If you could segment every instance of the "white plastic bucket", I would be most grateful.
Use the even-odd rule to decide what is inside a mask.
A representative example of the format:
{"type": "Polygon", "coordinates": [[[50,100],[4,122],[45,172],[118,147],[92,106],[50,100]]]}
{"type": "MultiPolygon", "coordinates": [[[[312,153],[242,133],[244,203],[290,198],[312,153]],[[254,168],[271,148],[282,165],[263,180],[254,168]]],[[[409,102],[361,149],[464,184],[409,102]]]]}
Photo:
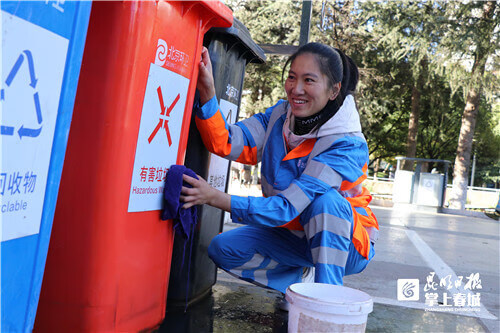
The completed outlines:
{"type": "Polygon", "coordinates": [[[366,328],[367,318],[368,314],[373,310],[373,302],[371,297],[367,293],[347,287],[320,283],[297,283],[288,287],[286,294],[286,299],[290,304],[288,323],[288,333],[303,332],[364,332],[366,328]]]}

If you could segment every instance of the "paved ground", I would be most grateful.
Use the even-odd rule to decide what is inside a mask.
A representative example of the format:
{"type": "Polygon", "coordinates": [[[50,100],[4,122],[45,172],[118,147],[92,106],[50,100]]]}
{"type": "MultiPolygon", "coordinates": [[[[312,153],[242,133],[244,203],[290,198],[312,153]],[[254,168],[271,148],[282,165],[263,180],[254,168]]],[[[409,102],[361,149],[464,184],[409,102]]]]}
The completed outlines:
{"type": "Polygon", "coordinates": [[[376,247],[376,257],[363,273],[345,278],[345,285],[365,291],[371,295],[380,310],[375,309],[368,322],[368,328],[379,332],[391,327],[394,331],[443,332],[470,331],[476,332],[480,331],[499,332],[499,298],[500,292],[499,265],[499,222],[491,219],[432,213],[411,212],[399,210],[374,208],[381,227],[381,237],[376,247]],[[420,286],[420,299],[414,302],[397,301],[397,279],[418,279],[420,286]],[[456,306],[455,299],[460,305],[460,296],[471,292],[471,300],[479,298],[480,306],[456,306]],[[430,309],[425,298],[433,293],[437,294],[439,303],[431,308],[451,311],[446,313],[425,311],[430,309]],[[478,273],[475,288],[468,288],[467,282],[475,280],[469,276],[478,273]],[[431,276],[431,272],[435,272],[433,280],[436,284],[427,284],[427,278],[431,276]],[[425,290],[425,287],[436,287],[436,290],[425,290]],[[441,279],[445,279],[444,284],[440,286],[441,279]],[[461,285],[457,282],[463,276],[461,285]],[[446,307],[446,302],[452,306],[446,307]]]}
{"type": "MultiPolygon", "coordinates": [[[[374,207],[380,226],[381,236],[376,245],[376,255],[365,271],[360,274],[344,278],[346,286],[362,290],[371,295],[374,301],[374,311],[368,316],[367,332],[499,332],[500,277],[499,268],[499,222],[492,219],[443,214],[416,212],[388,208],[374,207]],[[419,299],[414,301],[397,301],[398,279],[417,279],[419,299]]],[[[190,307],[186,313],[170,309],[159,332],[287,332],[287,313],[276,308],[281,293],[260,288],[234,278],[223,271],[219,271],[217,284],[213,288],[213,293],[202,301],[190,307]]],[[[238,227],[230,223],[225,225],[225,229],[238,227]]]]}

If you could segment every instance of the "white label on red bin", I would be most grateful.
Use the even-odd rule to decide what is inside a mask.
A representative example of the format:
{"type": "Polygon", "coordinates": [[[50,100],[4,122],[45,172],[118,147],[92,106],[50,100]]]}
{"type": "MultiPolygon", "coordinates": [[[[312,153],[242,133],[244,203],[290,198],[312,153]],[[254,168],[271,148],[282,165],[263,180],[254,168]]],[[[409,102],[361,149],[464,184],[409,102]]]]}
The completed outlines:
{"type": "MultiPolygon", "coordinates": [[[[214,154],[210,154],[210,160],[208,170],[207,182],[212,186],[219,190],[224,192],[227,180],[227,174],[230,161],[214,154]]],[[[234,124],[236,121],[236,117],[238,110],[238,106],[228,101],[221,99],[219,103],[219,107],[225,118],[227,123],[234,124]]]]}
{"type": "Polygon", "coordinates": [[[176,162],[189,83],[189,79],[152,63],[150,67],[144,100],[137,143],[130,190],[128,212],[136,212],[158,210],[162,209],[163,190],[166,174],[169,167],[176,162]]]}
{"type": "Polygon", "coordinates": [[[68,40],[34,24],[2,11],[1,16],[2,42],[0,108],[0,141],[1,145],[0,174],[0,208],[1,240],[5,241],[39,233],[51,154],[68,46],[68,40]]]}

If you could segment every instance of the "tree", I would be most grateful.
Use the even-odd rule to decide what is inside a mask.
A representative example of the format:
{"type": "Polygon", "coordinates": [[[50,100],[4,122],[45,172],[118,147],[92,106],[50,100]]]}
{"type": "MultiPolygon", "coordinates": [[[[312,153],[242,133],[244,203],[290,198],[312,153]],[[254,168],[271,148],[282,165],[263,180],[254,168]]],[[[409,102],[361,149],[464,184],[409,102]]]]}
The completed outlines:
{"type": "MultiPolygon", "coordinates": [[[[254,41],[258,44],[275,44],[298,45],[300,30],[301,9],[302,3],[297,1],[229,1],[228,5],[232,8],[236,17],[247,27],[254,41]]],[[[243,98],[242,107],[248,116],[263,111],[281,99],[286,98],[282,81],[282,70],[287,57],[280,55],[268,55],[266,64],[259,66],[248,66],[244,85],[246,93],[243,98]]]]}
{"type": "Polygon", "coordinates": [[[432,159],[454,160],[456,145],[456,134],[460,128],[460,118],[463,110],[464,100],[461,94],[453,94],[449,85],[445,77],[441,76],[436,76],[423,88],[421,105],[422,111],[420,125],[420,137],[419,144],[417,148],[417,155],[432,159]]]}
{"type": "MultiPolygon", "coordinates": [[[[471,80],[472,52],[477,50],[477,36],[485,37],[476,12],[481,11],[483,3],[422,1],[404,2],[362,2],[354,0],[339,1],[313,1],[310,40],[322,42],[341,49],[358,63],[360,78],[356,98],[364,133],[370,150],[370,167],[379,159],[391,160],[397,155],[454,160],[455,156],[456,134],[460,128],[460,119],[463,112],[467,94],[460,94],[471,80]],[[462,64],[470,60],[469,70],[462,64]]],[[[234,15],[244,23],[257,43],[298,45],[300,23],[301,1],[238,1],[234,0],[227,3],[234,8],[234,15]]],[[[248,66],[245,81],[245,93],[242,109],[246,108],[247,114],[261,112],[285,96],[281,75],[286,56],[269,56],[266,66],[248,66]]],[[[491,61],[492,55],[500,55],[493,36],[488,64],[482,78],[485,105],[480,110],[488,110],[495,98],[494,92],[499,90],[498,79],[493,75],[500,61],[491,61]]],[[[476,136],[476,148],[491,146],[483,133],[498,133],[490,131],[493,124],[485,121],[476,136]]],[[[482,167],[496,156],[480,153],[477,165],[482,167]]],[[[498,13],[492,18],[497,21],[498,13]]]]}
{"type": "Polygon", "coordinates": [[[378,160],[395,156],[393,152],[404,153],[404,138],[406,131],[402,124],[408,121],[408,117],[405,111],[407,107],[407,80],[411,68],[405,63],[396,61],[390,56],[390,51],[385,45],[377,43],[387,32],[374,29],[377,14],[373,11],[370,3],[362,3],[355,1],[327,1],[322,9],[319,2],[313,7],[314,27],[311,32],[313,40],[325,43],[341,49],[355,61],[359,68],[360,80],[356,94],[356,98],[363,128],[371,154],[370,166],[376,165],[378,160]]]}
{"type": "Polygon", "coordinates": [[[468,88],[465,107],[463,112],[462,121],[458,143],[453,173],[453,186],[450,201],[450,208],[464,210],[467,193],[468,173],[471,159],[472,145],[476,123],[483,86],[485,67],[489,56],[492,52],[498,40],[494,34],[495,30],[498,34],[499,18],[498,10],[499,6],[496,1],[487,1],[489,2],[472,3],[466,4],[456,10],[456,15],[461,15],[467,19],[457,22],[455,31],[459,31],[468,35],[464,36],[465,46],[470,46],[473,50],[473,63],[468,88]]]}
{"type": "Polygon", "coordinates": [[[476,153],[477,159],[474,181],[474,186],[487,186],[499,188],[500,186],[500,102],[493,106],[487,104],[483,95],[480,107],[476,127],[482,131],[476,131],[474,137],[472,151],[473,157],[476,153]]]}
{"type": "MultiPolygon", "coordinates": [[[[444,12],[443,8],[436,3],[426,2],[395,2],[389,1],[379,3],[369,2],[361,7],[368,18],[369,32],[373,35],[379,37],[372,41],[379,47],[385,49],[383,56],[389,59],[396,66],[400,64],[407,64],[407,75],[405,88],[410,90],[410,104],[405,152],[407,157],[416,157],[417,151],[417,141],[419,129],[419,122],[422,108],[421,103],[423,96],[424,88],[430,84],[434,78],[433,72],[428,69],[434,65],[430,60],[441,37],[441,31],[438,27],[441,23],[444,12]]],[[[403,169],[412,170],[414,164],[410,161],[403,161],[403,169]]]]}

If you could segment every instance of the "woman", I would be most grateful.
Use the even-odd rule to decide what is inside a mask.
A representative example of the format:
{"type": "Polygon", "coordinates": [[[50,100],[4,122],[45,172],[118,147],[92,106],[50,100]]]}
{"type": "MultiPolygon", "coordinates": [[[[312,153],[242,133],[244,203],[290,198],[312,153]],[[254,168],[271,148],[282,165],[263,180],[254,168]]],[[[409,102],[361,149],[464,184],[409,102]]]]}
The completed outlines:
{"type": "Polygon", "coordinates": [[[288,286],[301,280],[305,268],[314,267],[314,282],[342,285],[344,276],[362,271],[374,255],[373,244],[377,239],[378,225],[376,218],[367,206],[371,199],[367,190],[361,187],[361,183],[366,177],[368,158],[368,148],[362,133],[357,110],[352,94],[358,82],[358,70],[353,61],[339,50],[319,43],[310,43],[301,47],[287,62],[291,66],[284,86],[288,98],[263,112],[233,125],[227,125],[218,108],[208,51],[203,49],[198,85],[202,107],[196,112],[196,123],[207,149],[218,155],[246,164],[262,163],[261,170],[263,197],[244,197],[232,196],[212,188],[202,179],[197,180],[188,176],[183,179],[194,188],[183,187],[181,198],[186,208],[199,204],[208,204],[232,213],[232,221],[247,225],[221,234],[214,238],[208,249],[210,257],[221,268],[241,278],[285,293],[288,286]]]}

